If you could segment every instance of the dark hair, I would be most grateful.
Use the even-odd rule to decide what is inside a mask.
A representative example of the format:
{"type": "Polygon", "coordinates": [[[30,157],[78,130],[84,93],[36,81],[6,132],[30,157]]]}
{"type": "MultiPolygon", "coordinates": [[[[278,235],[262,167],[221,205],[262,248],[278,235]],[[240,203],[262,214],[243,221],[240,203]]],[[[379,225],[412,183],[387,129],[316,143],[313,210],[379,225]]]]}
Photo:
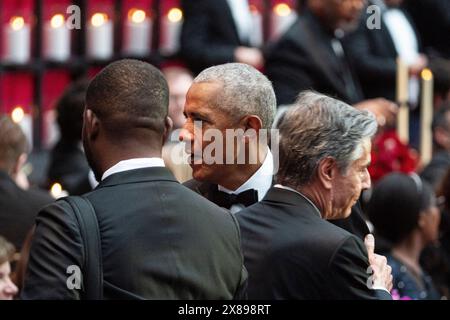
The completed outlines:
{"type": "Polygon", "coordinates": [[[165,127],[165,120],[168,113],[169,95],[167,83],[162,73],[152,65],[138,60],[124,59],[112,63],[103,69],[91,82],[88,88],[86,98],[86,108],[91,109],[100,120],[106,131],[113,137],[119,139],[127,139],[131,129],[142,128],[148,129],[162,135],[165,127]]]}
{"type": "Polygon", "coordinates": [[[86,93],[89,82],[86,80],[81,80],[74,83],[67,88],[56,104],[57,116],[57,121],[60,131],[62,139],[71,142],[76,142],[81,140],[81,134],[83,122],[83,113],[85,105],[85,101],[86,93]]]}
{"type": "Polygon", "coordinates": [[[12,260],[15,252],[15,249],[13,245],[4,238],[5,237],[0,236],[0,265],[6,262],[8,262],[12,260]]]}
{"type": "Polygon", "coordinates": [[[401,173],[392,173],[380,180],[374,188],[368,206],[368,215],[375,228],[375,232],[393,245],[397,244],[406,238],[418,225],[420,213],[433,205],[434,195],[431,186],[424,181],[417,175],[408,175],[401,173]]]}
{"type": "Polygon", "coordinates": [[[25,135],[22,130],[20,126],[12,121],[12,119],[5,115],[0,115],[0,168],[8,172],[12,169],[17,161],[21,154],[28,152],[28,143],[25,135]]]}

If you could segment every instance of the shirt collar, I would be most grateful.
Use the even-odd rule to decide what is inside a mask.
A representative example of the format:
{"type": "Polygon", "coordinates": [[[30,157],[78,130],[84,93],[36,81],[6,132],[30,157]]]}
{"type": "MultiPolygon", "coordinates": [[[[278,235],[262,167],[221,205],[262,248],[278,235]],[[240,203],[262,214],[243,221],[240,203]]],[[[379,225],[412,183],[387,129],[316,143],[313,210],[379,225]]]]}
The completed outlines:
{"type": "Polygon", "coordinates": [[[102,181],[111,175],[117,173],[125,171],[144,168],[153,167],[165,167],[165,164],[162,158],[154,157],[152,158],[137,158],[124,160],[119,162],[105,171],[102,177],[102,181]]]}
{"type": "Polygon", "coordinates": [[[218,190],[231,194],[238,194],[245,191],[250,189],[254,189],[258,191],[258,200],[260,202],[270,188],[271,188],[273,179],[273,168],[274,170],[273,156],[269,148],[266,157],[263,163],[260,167],[247,181],[234,191],[228,189],[218,184],[218,190]]]}
{"type": "Polygon", "coordinates": [[[291,191],[296,193],[303,197],[306,200],[312,205],[317,212],[318,216],[322,218],[322,216],[319,209],[317,207],[311,200],[304,195],[298,191],[292,188],[285,186],[284,186],[280,184],[275,184],[274,187],[283,189],[291,191]]]}

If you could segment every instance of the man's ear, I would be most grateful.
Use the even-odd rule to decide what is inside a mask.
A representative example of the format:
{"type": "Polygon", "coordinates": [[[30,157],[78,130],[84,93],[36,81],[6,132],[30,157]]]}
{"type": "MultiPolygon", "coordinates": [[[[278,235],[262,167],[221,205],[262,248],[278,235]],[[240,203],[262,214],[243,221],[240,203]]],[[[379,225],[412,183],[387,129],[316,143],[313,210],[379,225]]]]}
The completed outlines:
{"type": "Polygon", "coordinates": [[[333,185],[333,181],[336,175],[338,170],[336,160],[330,157],[326,157],[319,162],[317,173],[319,180],[325,189],[329,190],[331,189],[333,185]]]}
{"type": "Polygon", "coordinates": [[[259,131],[262,127],[262,121],[258,116],[254,115],[250,115],[246,116],[241,120],[241,124],[244,128],[244,132],[245,132],[244,136],[247,143],[253,138],[257,137],[259,131]]]}
{"type": "Polygon", "coordinates": [[[163,137],[163,145],[166,143],[169,138],[171,132],[172,132],[173,125],[173,121],[168,115],[165,120],[165,125],[163,137]]]}
{"type": "Polygon", "coordinates": [[[100,123],[98,118],[92,110],[87,108],[85,109],[84,120],[85,132],[87,135],[86,139],[92,140],[96,139],[99,134],[100,128],[100,123]]]}

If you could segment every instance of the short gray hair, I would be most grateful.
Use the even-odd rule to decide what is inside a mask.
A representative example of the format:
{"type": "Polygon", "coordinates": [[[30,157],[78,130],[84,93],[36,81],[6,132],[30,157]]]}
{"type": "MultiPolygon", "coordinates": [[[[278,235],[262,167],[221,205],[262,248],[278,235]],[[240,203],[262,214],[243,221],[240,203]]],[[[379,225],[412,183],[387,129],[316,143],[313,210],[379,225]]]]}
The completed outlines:
{"type": "Polygon", "coordinates": [[[360,157],[362,153],[362,144],[364,140],[370,138],[376,133],[377,125],[374,115],[367,111],[360,111],[343,102],[324,95],[310,91],[306,91],[301,93],[293,107],[285,113],[278,126],[280,136],[279,149],[279,170],[276,178],[277,182],[293,187],[298,187],[312,182],[319,163],[323,158],[330,157],[335,159],[342,173],[345,174],[351,163],[360,157]]]}
{"type": "Polygon", "coordinates": [[[211,101],[212,105],[236,118],[241,118],[247,115],[255,115],[261,118],[262,123],[262,127],[267,129],[271,127],[273,122],[276,110],[276,99],[273,87],[270,81],[260,72],[254,68],[248,65],[240,63],[229,63],[221,65],[214,66],[204,70],[194,79],[194,83],[209,82],[214,82],[222,85],[221,91],[217,96],[215,101],[211,101]]]}

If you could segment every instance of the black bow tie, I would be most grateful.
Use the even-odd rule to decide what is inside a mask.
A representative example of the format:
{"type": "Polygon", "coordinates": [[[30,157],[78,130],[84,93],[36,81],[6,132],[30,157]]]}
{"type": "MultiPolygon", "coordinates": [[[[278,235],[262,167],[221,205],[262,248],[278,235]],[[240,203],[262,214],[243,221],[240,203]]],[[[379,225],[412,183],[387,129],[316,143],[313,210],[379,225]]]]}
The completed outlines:
{"type": "Polygon", "coordinates": [[[214,197],[213,202],[219,206],[225,208],[230,209],[232,205],[237,204],[241,204],[246,207],[258,202],[258,190],[250,189],[245,191],[238,194],[230,194],[218,190],[214,193],[214,197]]]}

